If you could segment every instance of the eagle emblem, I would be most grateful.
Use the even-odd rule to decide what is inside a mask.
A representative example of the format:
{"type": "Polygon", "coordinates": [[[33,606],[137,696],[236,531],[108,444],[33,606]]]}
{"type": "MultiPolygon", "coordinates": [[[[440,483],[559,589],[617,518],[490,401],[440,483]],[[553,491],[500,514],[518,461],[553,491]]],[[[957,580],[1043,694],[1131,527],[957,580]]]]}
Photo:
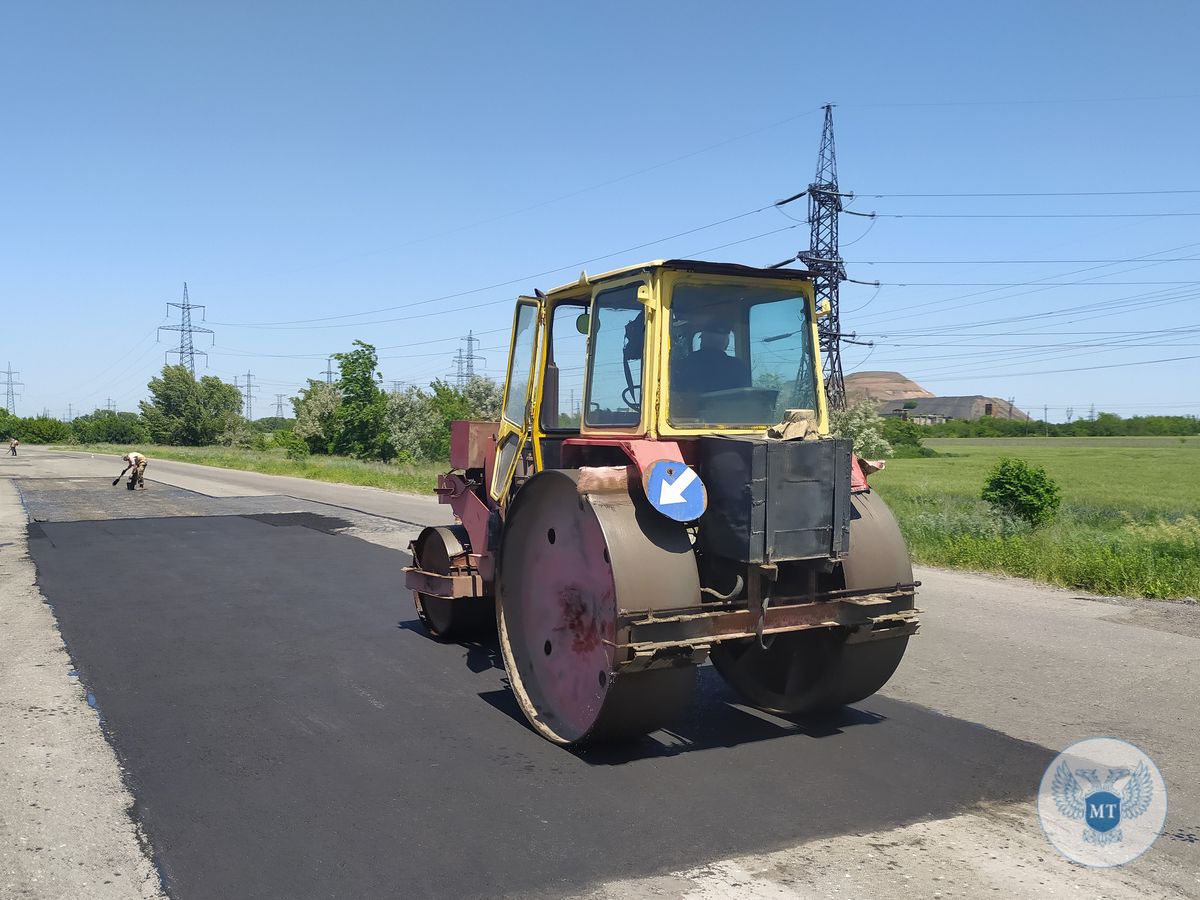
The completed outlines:
{"type": "Polygon", "coordinates": [[[1154,786],[1150,771],[1143,761],[1132,771],[1125,767],[1108,768],[1102,782],[1098,769],[1079,768],[1073,772],[1067,762],[1062,760],[1055,771],[1052,784],[1052,795],[1058,810],[1066,817],[1083,822],[1085,826],[1082,837],[1085,843],[1102,846],[1121,842],[1124,837],[1120,826],[1123,821],[1136,819],[1146,812],[1153,800],[1154,786]],[[1086,788],[1081,784],[1079,778],[1088,783],[1086,788]]]}

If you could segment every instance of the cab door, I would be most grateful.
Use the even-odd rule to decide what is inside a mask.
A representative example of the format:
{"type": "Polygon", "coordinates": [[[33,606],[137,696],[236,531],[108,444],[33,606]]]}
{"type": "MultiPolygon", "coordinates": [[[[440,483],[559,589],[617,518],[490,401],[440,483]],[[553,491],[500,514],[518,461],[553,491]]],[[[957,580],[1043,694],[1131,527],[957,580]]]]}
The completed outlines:
{"type": "Polygon", "coordinates": [[[531,437],[535,401],[539,374],[536,370],[540,335],[542,331],[542,307],[538,300],[530,297],[519,297],[515,312],[499,429],[497,433],[497,449],[491,483],[490,496],[498,503],[508,492],[524,447],[531,437]]]}

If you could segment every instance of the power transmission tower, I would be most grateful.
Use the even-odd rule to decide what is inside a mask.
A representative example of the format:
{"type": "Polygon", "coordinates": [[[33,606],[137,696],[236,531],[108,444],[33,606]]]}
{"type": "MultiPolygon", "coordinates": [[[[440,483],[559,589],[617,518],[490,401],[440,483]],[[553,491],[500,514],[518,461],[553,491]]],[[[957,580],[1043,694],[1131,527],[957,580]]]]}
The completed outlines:
{"type": "Polygon", "coordinates": [[[327,359],[327,369],[323,373],[326,377],[326,384],[332,384],[333,380],[332,357],[327,358],[327,359]]]}
{"type": "Polygon", "coordinates": [[[1066,415],[1067,423],[1070,424],[1073,419],[1074,409],[1071,407],[1066,407],[1066,415]]]}
{"type": "Polygon", "coordinates": [[[249,370],[246,374],[246,382],[244,390],[245,404],[245,416],[248,421],[252,421],[252,406],[253,396],[252,376],[249,370]]]}
{"type": "Polygon", "coordinates": [[[115,402],[110,398],[106,398],[106,402],[105,407],[109,412],[116,412],[116,407],[115,402]]]}
{"type": "Polygon", "coordinates": [[[20,373],[11,369],[11,362],[8,362],[6,370],[2,373],[5,377],[6,397],[6,403],[5,408],[9,414],[15,415],[16,411],[15,401],[16,397],[15,387],[24,387],[23,383],[19,381],[20,373]]]}
{"type": "Polygon", "coordinates": [[[279,393],[275,394],[276,417],[280,418],[284,417],[283,407],[285,395],[286,394],[279,393]]]}
{"type": "Polygon", "coordinates": [[[473,338],[473,330],[470,330],[467,337],[463,339],[466,343],[467,347],[467,351],[464,360],[465,367],[464,368],[465,379],[469,381],[476,376],[475,365],[476,360],[481,360],[486,361],[484,357],[477,355],[474,351],[475,345],[483,343],[480,339],[473,338]]]}
{"type": "Polygon", "coordinates": [[[73,406],[69,402],[68,407],[68,412],[67,421],[69,422],[73,421],[73,406]]]}
{"type": "Polygon", "coordinates": [[[392,390],[393,393],[399,393],[404,383],[403,380],[391,380],[392,390]]]}
{"type": "Polygon", "coordinates": [[[839,191],[837,176],[832,113],[832,103],[824,106],[825,115],[815,180],[808,187],[811,239],[809,252],[798,255],[812,273],[815,299],[818,308],[828,301],[829,312],[819,323],[819,342],[822,355],[827,400],[832,409],[845,408],[845,392],[840,351],[842,339],[838,298],[840,282],[846,279],[844,264],[840,256],[838,234],[839,215],[842,210],[842,195],[839,191]]]}
{"type": "Polygon", "coordinates": [[[187,285],[185,281],[183,289],[182,303],[167,303],[169,308],[174,307],[180,309],[180,324],[160,326],[158,330],[170,330],[180,332],[180,344],[177,350],[167,352],[166,356],[173,352],[179,356],[180,362],[186,366],[191,374],[195,376],[195,355],[203,355],[207,367],[207,352],[194,350],[193,334],[200,333],[214,334],[213,330],[192,324],[191,313],[193,309],[205,310],[204,306],[190,304],[187,285]]]}
{"type": "Polygon", "coordinates": [[[454,376],[456,387],[462,389],[464,382],[464,365],[465,361],[461,347],[459,348],[455,357],[455,367],[454,376]]]}

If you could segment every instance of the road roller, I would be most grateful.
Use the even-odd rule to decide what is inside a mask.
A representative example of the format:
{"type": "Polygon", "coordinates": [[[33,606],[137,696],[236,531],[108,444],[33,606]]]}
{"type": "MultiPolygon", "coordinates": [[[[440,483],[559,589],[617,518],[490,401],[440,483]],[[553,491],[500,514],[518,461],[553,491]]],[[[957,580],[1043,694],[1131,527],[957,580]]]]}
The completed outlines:
{"type": "Polygon", "coordinates": [[[919,624],[911,563],[896,521],[866,479],[875,466],[855,457],[851,440],[830,435],[817,334],[823,309],[816,307],[809,272],[689,260],[661,260],[595,275],[516,301],[500,421],[456,421],[451,426],[450,471],[438,478],[437,495],[455,513],[455,525],[426,528],[413,543],[405,578],[422,625],[436,638],[451,642],[494,627],[516,702],[535,731],[562,745],[627,738],[665,727],[687,707],[699,667],[708,661],[745,703],[781,716],[816,713],[862,701],[891,678],[919,624]]]}

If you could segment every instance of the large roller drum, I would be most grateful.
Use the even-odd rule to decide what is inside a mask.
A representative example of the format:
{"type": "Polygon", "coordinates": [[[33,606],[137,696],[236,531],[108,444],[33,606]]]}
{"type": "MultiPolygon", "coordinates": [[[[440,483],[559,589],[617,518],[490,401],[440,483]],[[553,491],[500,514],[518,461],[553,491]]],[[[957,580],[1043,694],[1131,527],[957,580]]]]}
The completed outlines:
{"type": "MultiPolygon", "coordinates": [[[[443,598],[420,592],[414,594],[414,602],[419,619],[430,633],[442,640],[452,640],[494,628],[494,600],[488,597],[443,598]]],[[[413,545],[413,563],[419,569],[436,574],[449,575],[453,570],[467,566],[470,549],[469,536],[465,527],[457,525],[424,528],[413,545]]]]}
{"type": "MultiPolygon", "coordinates": [[[[845,629],[816,629],[776,635],[766,650],[754,639],[716,644],[710,658],[722,677],[751,704],[764,710],[784,714],[821,712],[864,699],[879,690],[893,674],[905,653],[908,636],[847,644],[845,629]]],[[[895,518],[876,492],[852,494],[850,554],[834,574],[828,588],[855,590],[888,589],[914,581],[908,552],[895,518]]]]}
{"type": "Polygon", "coordinates": [[[614,493],[580,494],[577,470],[546,470],[533,477],[519,490],[507,513],[497,572],[498,624],[505,666],[518,704],[533,727],[546,738],[561,744],[633,736],[654,730],[684,711],[695,680],[694,667],[687,665],[630,672],[621,668],[619,613],[687,607],[698,602],[699,586],[695,560],[685,529],[652,511],[641,496],[622,489],[614,493]]]}

